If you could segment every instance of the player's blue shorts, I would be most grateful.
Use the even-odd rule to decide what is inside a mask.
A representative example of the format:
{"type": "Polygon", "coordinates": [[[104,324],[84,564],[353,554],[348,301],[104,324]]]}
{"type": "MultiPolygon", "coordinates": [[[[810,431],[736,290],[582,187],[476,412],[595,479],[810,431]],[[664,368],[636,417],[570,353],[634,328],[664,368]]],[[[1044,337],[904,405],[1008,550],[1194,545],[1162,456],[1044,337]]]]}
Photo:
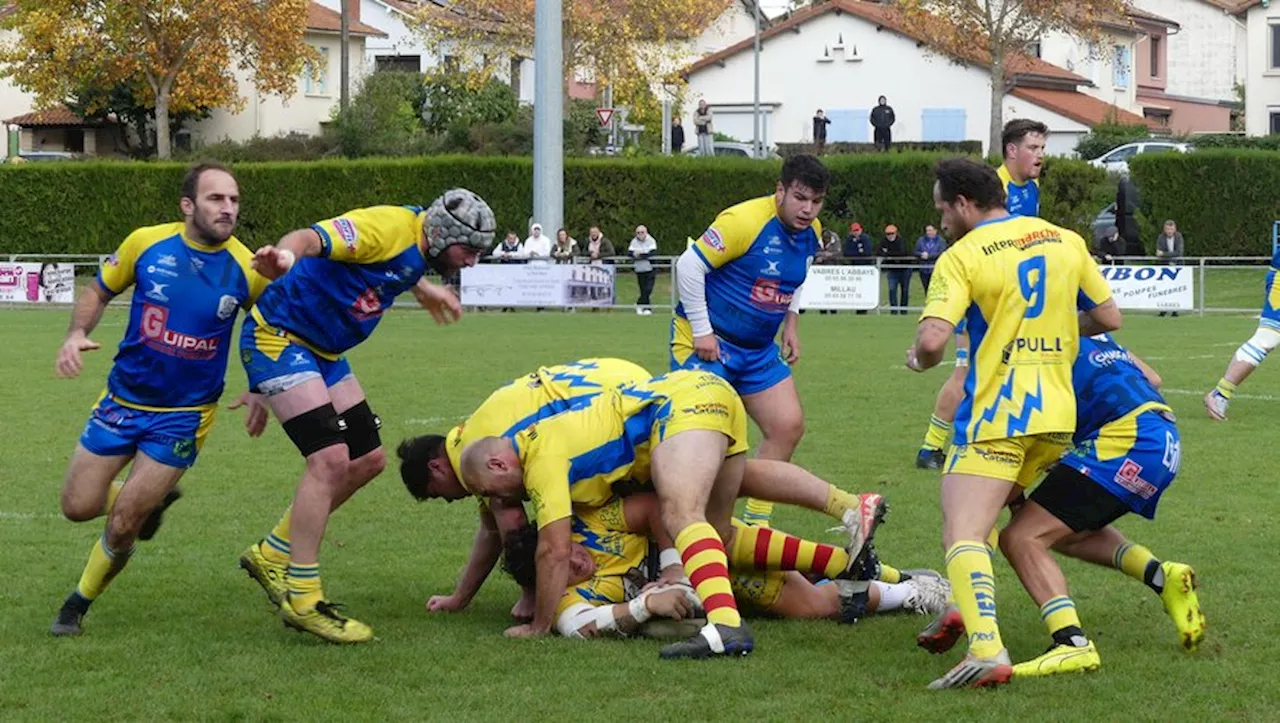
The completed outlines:
{"type": "Polygon", "coordinates": [[[241,360],[246,371],[251,391],[269,396],[286,391],[312,379],[322,379],[327,387],[332,387],[353,374],[345,357],[330,359],[291,339],[287,333],[260,323],[251,315],[247,315],[242,326],[240,341],[241,360]]]}
{"type": "Polygon", "coordinates": [[[1260,317],[1260,326],[1280,332],[1280,286],[1277,282],[1277,277],[1280,273],[1273,269],[1268,272],[1266,277],[1264,302],[1260,317]]]}
{"type": "Polygon", "coordinates": [[[1135,513],[1153,520],[1160,496],[1176,477],[1180,461],[1180,436],[1171,413],[1147,408],[1105,425],[1094,438],[1079,444],[1062,458],[1061,463],[1080,472],[1122,501],[1135,513]]]}
{"type": "Polygon", "coordinates": [[[720,359],[712,362],[702,360],[695,354],[692,346],[682,341],[673,321],[673,335],[670,347],[670,370],[691,369],[711,372],[727,380],[739,395],[749,395],[770,389],[791,376],[790,367],[781,356],[781,351],[776,343],[771,343],[766,347],[759,349],[742,348],[718,338],[720,359]]]}
{"type": "Polygon", "coordinates": [[[181,469],[189,468],[194,464],[216,414],[216,405],[202,410],[158,410],[140,409],[122,404],[109,394],[104,394],[94,407],[80,439],[80,444],[88,451],[99,456],[132,456],[139,452],[162,464],[181,469]]]}

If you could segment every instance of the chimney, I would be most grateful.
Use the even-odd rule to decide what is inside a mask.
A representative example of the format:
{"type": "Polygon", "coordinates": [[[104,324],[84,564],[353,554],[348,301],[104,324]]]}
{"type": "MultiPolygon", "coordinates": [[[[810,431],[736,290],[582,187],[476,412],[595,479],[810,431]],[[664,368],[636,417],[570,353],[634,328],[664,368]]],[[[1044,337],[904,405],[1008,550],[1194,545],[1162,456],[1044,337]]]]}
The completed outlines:
{"type": "Polygon", "coordinates": [[[361,22],[361,0],[339,0],[347,6],[349,15],[349,20],[350,24],[354,25],[361,22]]]}

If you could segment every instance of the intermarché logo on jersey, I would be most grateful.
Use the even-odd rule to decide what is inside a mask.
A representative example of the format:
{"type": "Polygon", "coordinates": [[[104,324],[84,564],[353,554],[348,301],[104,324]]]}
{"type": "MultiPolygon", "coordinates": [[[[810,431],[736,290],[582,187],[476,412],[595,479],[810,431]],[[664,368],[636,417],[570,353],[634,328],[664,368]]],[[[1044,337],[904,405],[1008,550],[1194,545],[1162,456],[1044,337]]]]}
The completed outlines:
{"type": "Polygon", "coordinates": [[[985,256],[1009,249],[1015,249],[1023,251],[1045,243],[1062,243],[1062,238],[1055,230],[1045,229],[1040,229],[1015,239],[1004,239],[981,247],[985,256]]]}

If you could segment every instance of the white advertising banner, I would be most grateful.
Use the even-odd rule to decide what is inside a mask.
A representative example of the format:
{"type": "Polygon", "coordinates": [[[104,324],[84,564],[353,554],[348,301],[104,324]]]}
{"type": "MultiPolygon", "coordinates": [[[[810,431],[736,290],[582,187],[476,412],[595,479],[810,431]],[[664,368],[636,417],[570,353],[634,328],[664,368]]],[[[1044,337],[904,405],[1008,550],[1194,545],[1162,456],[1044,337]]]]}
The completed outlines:
{"type": "Polygon", "coordinates": [[[880,303],[880,271],[877,267],[868,265],[822,265],[810,267],[801,291],[801,308],[808,309],[864,310],[875,309],[880,303]]]}
{"type": "Polygon", "coordinates": [[[608,306],[613,305],[615,273],[614,266],[605,265],[562,264],[483,264],[463,269],[461,277],[461,304],[468,306],[494,307],[608,306]]]}
{"type": "Polygon", "coordinates": [[[1115,301],[1121,309],[1175,311],[1193,310],[1195,306],[1194,280],[1195,268],[1188,266],[1112,266],[1102,265],[1100,270],[1109,283],[1115,301]]]}
{"type": "Polygon", "coordinates": [[[74,299],[74,265],[65,263],[27,263],[0,263],[0,302],[33,303],[72,303],[74,299]]]}

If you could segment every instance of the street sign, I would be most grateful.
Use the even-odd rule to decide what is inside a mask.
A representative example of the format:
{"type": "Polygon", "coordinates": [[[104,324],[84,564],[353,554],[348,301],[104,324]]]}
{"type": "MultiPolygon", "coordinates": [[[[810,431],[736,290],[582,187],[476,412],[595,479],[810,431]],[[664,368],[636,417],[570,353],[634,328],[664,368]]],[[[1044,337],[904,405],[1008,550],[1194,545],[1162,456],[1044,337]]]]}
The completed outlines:
{"type": "Polygon", "coordinates": [[[609,127],[616,109],[610,108],[597,108],[595,111],[599,119],[601,127],[609,127]]]}

